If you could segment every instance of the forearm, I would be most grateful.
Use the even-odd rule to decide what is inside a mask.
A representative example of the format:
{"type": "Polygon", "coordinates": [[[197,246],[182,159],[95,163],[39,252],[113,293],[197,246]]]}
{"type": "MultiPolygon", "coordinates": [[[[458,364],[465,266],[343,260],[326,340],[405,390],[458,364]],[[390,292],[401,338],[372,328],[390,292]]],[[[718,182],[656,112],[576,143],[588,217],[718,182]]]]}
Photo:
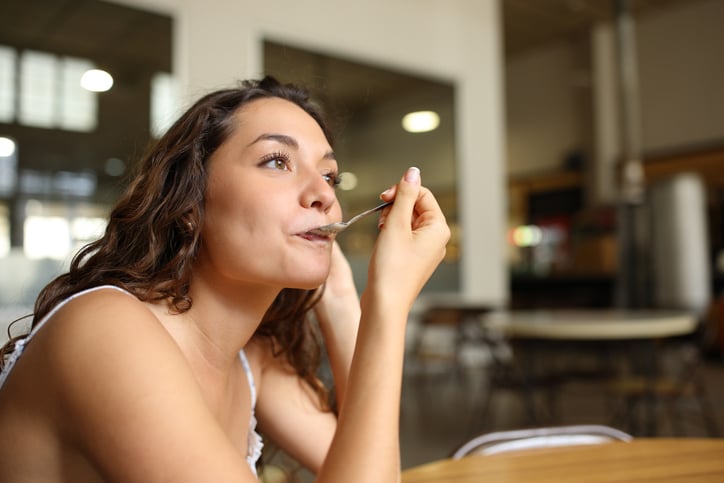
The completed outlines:
{"type": "Polygon", "coordinates": [[[346,396],[340,410],[337,430],[319,481],[372,482],[395,482],[399,476],[400,467],[399,446],[399,412],[406,318],[406,313],[398,307],[373,300],[364,300],[364,310],[358,336],[358,342],[351,365],[346,396]]]}
{"type": "Polygon", "coordinates": [[[319,482],[366,482],[395,483],[400,477],[399,434],[399,412],[405,335],[408,312],[415,298],[443,257],[450,232],[439,206],[429,190],[421,187],[418,168],[409,168],[400,183],[381,194],[384,200],[396,199],[394,205],[381,215],[381,230],[369,264],[367,286],[361,301],[362,312],[356,344],[338,420],[337,429],[319,478],[319,482]]]}
{"type": "Polygon", "coordinates": [[[334,299],[334,303],[328,303],[317,311],[317,316],[324,340],[334,381],[337,403],[339,408],[343,404],[347,390],[349,373],[356,344],[361,313],[359,299],[356,293],[334,299]]]}

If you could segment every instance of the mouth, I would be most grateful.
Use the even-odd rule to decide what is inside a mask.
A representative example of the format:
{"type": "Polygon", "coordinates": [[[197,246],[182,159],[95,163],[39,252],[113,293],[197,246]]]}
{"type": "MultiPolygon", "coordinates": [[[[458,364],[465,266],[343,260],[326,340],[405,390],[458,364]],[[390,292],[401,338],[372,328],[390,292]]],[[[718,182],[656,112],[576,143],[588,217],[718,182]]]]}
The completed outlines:
{"type": "Polygon", "coordinates": [[[300,233],[299,236],[307,240],[312,241],[316,241],[327,242],[331,241],[334,237],[331,233],[319,230],[315,228],[310,230],[306,232],[300,233]]]}

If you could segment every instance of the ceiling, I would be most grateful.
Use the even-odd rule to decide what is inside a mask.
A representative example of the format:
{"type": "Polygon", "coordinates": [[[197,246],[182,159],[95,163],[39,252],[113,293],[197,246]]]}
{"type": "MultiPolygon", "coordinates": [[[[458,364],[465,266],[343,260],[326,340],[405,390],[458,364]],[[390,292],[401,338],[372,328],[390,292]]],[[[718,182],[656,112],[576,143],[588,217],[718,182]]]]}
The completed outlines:
{"type": "Polygon", "coordinates": [[[690,4],[698,0],[546,0],[502,0],[504,44],[507,56],[519,54],[542,45],[568,37],[584,35],[591,26],[599,22],[615,20],[616,12],[615,4],[627,4],[633,16],[645,16],[661,9],[673,7],[677,4],[690,4]]]}
{"type": "MultiPolygon", "coordinates": [[[[138,141],[148,134],[148,115],[133,119],[127,112],[144,113],[149,109],[140,103],[148,101],[148,78],[153,72],[171,70],[172,36],[172,19],[161,15],[98,0],[3,0],[0,9],[0,45],[86,58],[114,73],[115,87],[102,97],[101,111],[107,111],[112,107],[124,112],[107,123],[112,127],[99,130],[92,139],[72,134],[25,128],[17,125],[0,125],[7,132],[28,145],[20,160],[21,168],[51,171],[62,169],[81,170],[110,157],[125,159],[136,157],[141,148],[138,141]]],[[[265,62],[268,73],[292,74],[296,80],[309,82],[314,90],[324,96],[327,104],[343,110],[343,114],[358,113],[399,97],[400,93],[423,92],[432,97],[451,96],[451,87],[437,81],[299,50],[291,47],[268,43],[265,47],[265,62]]],[[[538,46],[564,38],[583,34],[593,22],[613,18],[613,0],[502,0],[504,46],[507,56],[519,55],[538,46]]],[[[694,0],[631,0],[631,9],[638,15],[645,15],[657,9],[694,0]]],[[[112,187],[118,180],[104,180],[112,187]]]]}
{"type": "MultiPolygon", "coordinates": [[[[161,15],[98,0],[3,0],[1,10],[0,44],[92,59],[100,66],[105,66],[130,75],[135,71],[151,69],[171,70],[171,19],[161,15]]],[[[614,0],[502,0],[503,33],[506,55],[516,55],[546,43],[585,32],[592,23],[613,18],[614,0]]],[[[339,59],[327,59],[325,68],[337,72],[340,81],[324,85],[334,100],[342,99],[349,106],[392,94],[393,90],[405,90],[416,78],[372,69],[339,59]],[[363,84],[355,79],[364,79],[363,84]]],[[[689,3],[694,0],[630,0],[631,10],[639,16],[678,3],[689,3]]],[[[269,49],[267,54],[278,54],[277,61],[284,55],[283,49],[269,49]]]]}
{"type": "MultiPolygon", "coordinates": [[[[90,58],[113,57],[133,64],[162,61],[167,62],[170,49],[170,37],[166,35],[171,27],[169,18],[120,5],[96,0],[2,0],[2,28],[0,32],[0,42],[52,51],[69,52],[90,58]]],[[[507,53],[517,53],[564,36],[585,31],[592,23],[613,18],[615,1],[602,0],[502,0],[504,35],[504,42],[507,53]]],[[[679,3],[690,3],[695,0],[629,0],[630,8],[638,16],[679,3]]]]}
{"type": "Polygon", "coordinates": [[[172,20],[168,17],[98,0],[3,0],[0,9],[1,16],[0,43],[20,48],[34,49],[57,54],[77,56],[91,59],[101,66],[111,64],[126,71],[137,69],[145,70],[149,68],[170,70],[171,56],[171,36],[172,20]]]}

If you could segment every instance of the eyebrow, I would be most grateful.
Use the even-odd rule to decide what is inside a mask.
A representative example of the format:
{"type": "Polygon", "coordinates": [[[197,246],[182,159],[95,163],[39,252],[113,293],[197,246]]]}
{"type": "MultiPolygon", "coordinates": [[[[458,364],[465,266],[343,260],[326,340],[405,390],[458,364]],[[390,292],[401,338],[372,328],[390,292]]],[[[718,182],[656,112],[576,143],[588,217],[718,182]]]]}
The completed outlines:
{"type": "MultiPolygon", "coordinates": [[[[273,141],[287,146],[294,149],[299,149],[299,145],[298,141],[294,138],[290,136],[282,134],[270,133],[264,133],[252,141],[248,146],[264,141],[273,141]]],[[[334,152],[331,150],[324,154],[323,159],[336,159],[334,152]]]]}

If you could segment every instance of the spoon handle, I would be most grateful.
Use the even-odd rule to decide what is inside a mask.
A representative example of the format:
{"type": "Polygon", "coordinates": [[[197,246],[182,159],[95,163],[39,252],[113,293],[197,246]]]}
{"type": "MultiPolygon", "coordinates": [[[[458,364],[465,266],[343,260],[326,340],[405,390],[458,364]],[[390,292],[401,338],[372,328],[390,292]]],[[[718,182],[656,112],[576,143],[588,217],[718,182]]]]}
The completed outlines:
{"type": "Polygon", "coordinates": [[[361,218],[368,215],[381,210],[386,207],[392,204],[394,201],[387,201],[373,208],[363,212],[357,215],[345,222],[346,225],[352,224],[361,218]]]}

